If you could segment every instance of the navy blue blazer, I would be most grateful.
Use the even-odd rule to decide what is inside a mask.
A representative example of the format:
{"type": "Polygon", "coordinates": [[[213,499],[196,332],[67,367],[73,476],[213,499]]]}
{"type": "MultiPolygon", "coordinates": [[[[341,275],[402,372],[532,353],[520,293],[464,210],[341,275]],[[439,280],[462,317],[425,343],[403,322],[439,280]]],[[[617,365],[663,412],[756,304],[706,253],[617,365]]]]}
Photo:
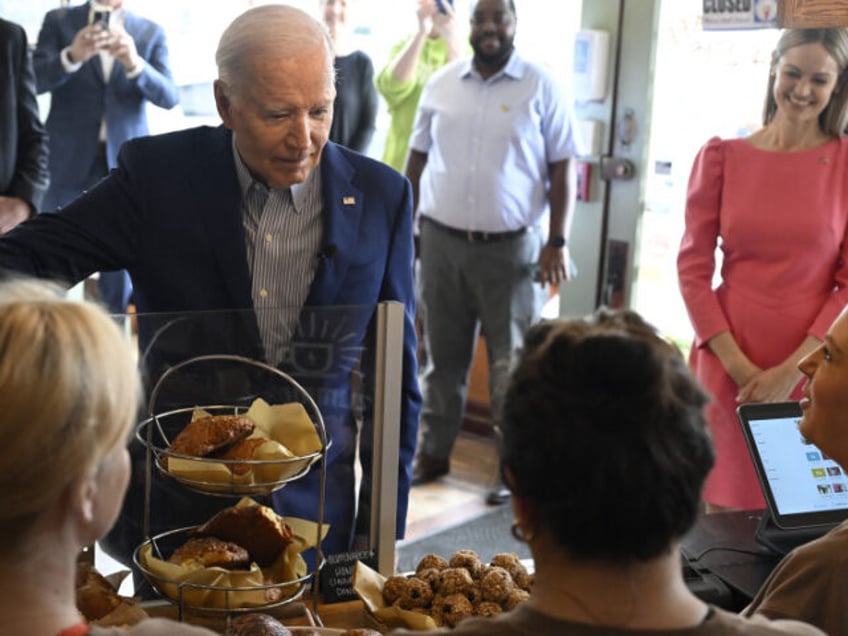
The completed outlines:
{"type": "Polygon", "coordinates": [[[39,115],[31,57],[24,29],[16,24],[0,19],[0,195],[20,198],[28,202],[33,211],[38,211],[48,183],[47,160],[48,149],[46,132],[39,115]]]}
{"type": "Polygon", "coordinates": [[[179,102],[179,92],[171,76],[165,32],[156,23],[127,11],[123,28],[133,37],[139,56],[145,60],[144,70],[135,79],[127,79],[123,66],[116,59],[108,82],[104,81],[102,62],[97,54],[72,73],[67,73],[61,63],[60,52],[71,44],[77,32],[88,24],[89,3],[48,11],[44,18],[33,57],[38,93],[51,92],[51,103],[46,123],[50,145],[49,169],[51,181],[44,208],[51,209],[71,198],[87,187],[88,168],[96,159],[101,121],[106,118],[106,153],[109,167],[114,167],[121,144],[130,139],[148,134],[146,101],[169,110],[179,102]]]}
{"type": "MultiPolygon", "coordinates": [[[[25,222],[0,239],[0,267],[75,284],[97,270],[127,269],[132,277],[138,313],[252,309],[251,286],[241,214],[241,195],[233,159],[232,134],[224,128],[201,127],[129,141],[120,152],[117,170],[60,211],[41,214],[25,222]]],[[[411,188],[405,177],[383,164],[328,141],[320,162],[324,208],[321,259],[304,308],[374,304],[388,299],[403,303],[405,310],[397,529],[398,539],[403,537],[421,400],[417,382],[411,188]]],[[[328,553],[349,549],[354,527],[354,480],[355,426],[349,403],[349,375],[342,374],[328,431],[334,439],[329,455],[325,517],[333,527],[324,547],[328,553]]],[[[316,508],[314,494],[297,494],[314,486],[317,470],[306,479],[286,486],[275,502],[283,512],[313,519],[316,508]]],[[[370,470],[369,448],[365,448],[364,471],[370,470]]],[[[139,331],[142,347],[153,336],[139,331]]],[[[359,519],[360,529],[367,528],[367,519],[359,519]]]]}

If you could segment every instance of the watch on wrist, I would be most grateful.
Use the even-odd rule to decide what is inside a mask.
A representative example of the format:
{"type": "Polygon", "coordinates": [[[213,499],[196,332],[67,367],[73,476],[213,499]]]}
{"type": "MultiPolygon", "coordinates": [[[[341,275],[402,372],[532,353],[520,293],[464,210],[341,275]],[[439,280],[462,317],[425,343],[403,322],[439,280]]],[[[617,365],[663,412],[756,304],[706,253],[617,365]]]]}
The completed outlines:
{"type": "Polygon", "coordinates": [[[567,245],[567,241],[565,237],[560,235],[553,235],[549,237],[547,244],[548,246],[559,249],[564,247],[567,245]]]}

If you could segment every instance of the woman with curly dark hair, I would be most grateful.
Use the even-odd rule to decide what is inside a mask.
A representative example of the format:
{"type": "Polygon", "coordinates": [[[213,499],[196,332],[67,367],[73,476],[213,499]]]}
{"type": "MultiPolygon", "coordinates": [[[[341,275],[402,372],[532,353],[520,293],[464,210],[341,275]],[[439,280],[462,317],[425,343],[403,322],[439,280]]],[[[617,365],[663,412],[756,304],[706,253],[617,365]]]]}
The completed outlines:
{"type": "Polygon", "coordinates": [[[817,629],[798,622],[743,618],[703,602],[688,589],[682,575],[678,542],[693,525],[699,510],[703,483],[715,460],[704,417],[706,395],[692,375],[678,350],[635,313],[599,311],[590,319],[540,323],[529,330],[505,397],[502,424],[501,456],[505,481],[512,492],[515,537],[528,543],[536,569],[530,598],[511,611],[492,618],[467,618],[452,630],[452,634],[619,635],[819,634],[817,629]]]}

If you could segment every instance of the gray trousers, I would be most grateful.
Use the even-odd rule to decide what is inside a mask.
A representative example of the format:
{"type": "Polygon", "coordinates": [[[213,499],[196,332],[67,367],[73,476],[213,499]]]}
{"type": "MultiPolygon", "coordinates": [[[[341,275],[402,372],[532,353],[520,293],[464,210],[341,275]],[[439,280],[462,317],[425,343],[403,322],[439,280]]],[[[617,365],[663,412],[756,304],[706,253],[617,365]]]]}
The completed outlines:
{"type": "Polygon", "coordinates": [[[467,394],[469,373],[480,328],[486,339],[489,364],[489,385],[493,415],[498,416],[515,352],[521,346],[524,333],[530,325],[539,320],[546,293],[532,278],[542,246],[541,234],[531,230],[520,236],[490,243],[471,243],[425,221],[421,222],[418,289],[428,360],[421,380],[423,400],[420,422],[418,452],[433,458],[444,459],[449,457],[461,425],[467,394]]]}

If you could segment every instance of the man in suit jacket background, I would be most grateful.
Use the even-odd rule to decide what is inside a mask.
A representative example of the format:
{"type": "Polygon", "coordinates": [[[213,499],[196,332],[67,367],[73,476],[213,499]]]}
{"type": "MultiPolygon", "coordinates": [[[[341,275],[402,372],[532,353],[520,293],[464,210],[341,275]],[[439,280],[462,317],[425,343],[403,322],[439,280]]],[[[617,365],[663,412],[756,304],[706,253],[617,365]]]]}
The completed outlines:
{"type": "MultiPolygon", "coordinates": [[[[223,33],[216,56],[220,76],[213,88],[224,128],[202,127],[132,140],[122,147],[116,171],[57,213],[40,214],[0,239],[0,267],[75,283],[98,269],[126,268],[132,276],[138,312],[190,312],[227,309],[256,313],[255,327],[267,360],[274,364],[285,358],[303,315],[345,306],[370,306],[366,322],[373,322],[374,304],[386,300],[400,301],[405,306],[397,520],[397,538],[403,537],[420,402],[417,382],[411,188],[406,178],[387,166],[327,141],[335,96],[332,46],[322,25],[300,10],[284,5],[265,5],[245,11],[223,33]]],[[[347,364],[327,394],[333,414],[326,425],[333,442],[327,457],[327,496],[323,517],[332,526],[323,546],[325,553],[337,553],[361,544],[369,520],[361,505],[357,511],[354,493],[354,459],[358,444],[347,364]]],[[[273,501],[279,512],[310,519],[316,514],[315,469],[307,478],[287,485],[273,501]]],[[[162,523],[152,533],[206,520],[205,503],[218,498],[197,496],[178,505],[153,498],[162,523]]],[[[370,477],[367,404],[359,451],[365,483],[370,477]]],[[[140,536],[114,536],[112,554],[125,561],[140,536]]],[[[140,514],[126,507],[140,504],[138,491],[129,497],[119,525],[141,524],[140,514]]],[[[139,325],[141,348],[157,338],[139,325]]],[[[218,509],[232,502],[216,501],[218,509]]]]}
{"type": "MultiPolygon", "coordinates": [[[[115,167],[119,148],[126,140],[149,134],[146,112],[147,101],[168,110],[178,103],[178,90],[172,78],[165,35],[160,25],[123,9],[123,0],[103,0],[48,12],[43,21],[34,55],[38,93],[51,92],[51,103],[46,124],[50,143],[50,185],[44,200],[44,209],[52,210],[67,203],[105,176],[110,168],[115,167]],[[104,24],[99,16],[108,16],[104,24]]],[[[132,290],[125,271],[102,272],[99,283],[101,297],[112,312],[123,313],[132,290]]]]}
{"type": "Polygon", "coordinates": [[[24,29],[19,25],[0,19],[0,236],[39,210],[48,183],[47,162],[47,135],[39,116],[32,62],[24,29]]]}

